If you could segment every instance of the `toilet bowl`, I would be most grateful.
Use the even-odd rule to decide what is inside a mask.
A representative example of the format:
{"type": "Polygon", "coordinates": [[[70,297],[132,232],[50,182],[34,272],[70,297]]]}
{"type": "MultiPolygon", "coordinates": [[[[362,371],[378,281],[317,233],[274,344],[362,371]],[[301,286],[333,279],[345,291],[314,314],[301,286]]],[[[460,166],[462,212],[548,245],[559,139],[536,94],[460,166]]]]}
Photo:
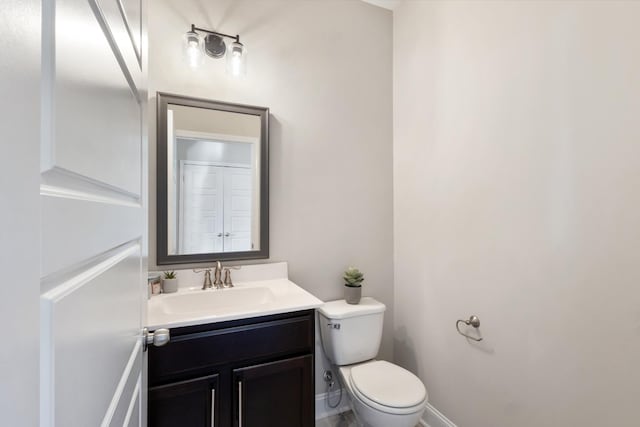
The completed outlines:
{"type": "Polygon", "coordinates": [[[398,366],[385,361],[370,361],[361,364],[339,367],[339,375],[351,402],[351,407],[360,425],[364,427],[414,427],[418,424],[423,413],[427,402],[427,393],[421,381],[414,375],[408,371],[398,366]]]}
{"type": "Polygon", "coordinates": [[[390,362],[374,359],[380,346],[385,305],[367,296],[357,305],[348,304],[343,300],[327,302],[318,309],[321,336],[324,351],[328,358],[339,367],[338,374],[350,400],[352,409],[359,424],[364,427],[416,427],[426,407],[428,397],[426,389],[418,377],[407,370],[390,362]]]}

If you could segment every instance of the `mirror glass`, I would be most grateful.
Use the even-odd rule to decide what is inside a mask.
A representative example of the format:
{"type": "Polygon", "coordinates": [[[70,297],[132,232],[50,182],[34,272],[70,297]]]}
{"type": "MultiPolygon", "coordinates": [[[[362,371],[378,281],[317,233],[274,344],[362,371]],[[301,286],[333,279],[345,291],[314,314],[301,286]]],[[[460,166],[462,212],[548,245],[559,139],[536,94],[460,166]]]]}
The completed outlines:
{"type": "Polygon", "coordinates": [[[158,263],[205,262],[216,260],[268,258],[267,183],[267,126],[268,112],[266,108],[245,106],[158,93],[158,263]]]}

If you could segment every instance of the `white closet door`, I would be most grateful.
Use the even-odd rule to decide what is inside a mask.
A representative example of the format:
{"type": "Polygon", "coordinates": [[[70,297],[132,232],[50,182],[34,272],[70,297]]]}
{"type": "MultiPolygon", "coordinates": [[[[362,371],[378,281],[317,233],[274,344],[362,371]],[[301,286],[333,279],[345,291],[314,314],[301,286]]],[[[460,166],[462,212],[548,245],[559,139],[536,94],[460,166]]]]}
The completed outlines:
{"type": "Polygon", "coordinates": [[[219,252],[223,250],[223,168],[205,164],[193,164],[182,162],[181,167],[181,182],[180,193],[181,203],[179,224],[180,236],[180,254],[219,252]]]}
{"type": "Polygon", "coordinates": [[[225,168],[224,211],[224,221],[225,237],[224,248],[225,252],[247,251],[252,249],[252,173],[251,169],[243,168],[229,167],[225,168]]]}
{"type": "Polygon", "coordinates": [[[4,160],[0,169],[0,269],[2,276],[0,287],[0,323],[3,327],[3,336],[0,345],[0,426],[27,427],[38,426],[38,387],[39,353],[38,313],[39,279],[38,259],[40,213],[39,209],[40,105],[40,20],[41,2],[34,0],[2,0],[0,16],[0,42],[3,47],[0,57],[0,91],[3,101],[0,105],[0,147],[4,160]]]}
{"type": "Polygon", "coordinates": [[[140,45],[145,41],[144,3],[139,0],[54,0],[43,3],[43,88],[41,167],[41,222],[40,269],[41,277],[40,410],[41,426],[139,426],[144,424],[146,407],[142,373],[143,359],[141,331],[146,314],[146,152],[145,130],[146,94],[144,72],[147,49],[140,45]]]}

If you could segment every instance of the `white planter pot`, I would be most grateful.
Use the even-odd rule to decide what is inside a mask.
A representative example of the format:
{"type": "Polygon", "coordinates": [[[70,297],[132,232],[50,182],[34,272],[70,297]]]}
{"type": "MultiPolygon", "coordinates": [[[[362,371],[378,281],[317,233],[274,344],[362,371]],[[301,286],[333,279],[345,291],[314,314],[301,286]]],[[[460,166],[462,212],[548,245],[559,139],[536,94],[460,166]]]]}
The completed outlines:
{"type": "Polygon", "coordinates": [[[177,278],[175,279],[164,279],[163,282],[163,292],[166,293],[172,293],[177,292],[178,288],[178,280],[177,278]]]}
{"type": "Polygon", "coordinates": [[[344,287],[345,291],[345,299],[348,304],[359,304],[361,297],[362,287],[360,286],[354,287],[356,286],[349,286],[345,285],[344,287]]]}

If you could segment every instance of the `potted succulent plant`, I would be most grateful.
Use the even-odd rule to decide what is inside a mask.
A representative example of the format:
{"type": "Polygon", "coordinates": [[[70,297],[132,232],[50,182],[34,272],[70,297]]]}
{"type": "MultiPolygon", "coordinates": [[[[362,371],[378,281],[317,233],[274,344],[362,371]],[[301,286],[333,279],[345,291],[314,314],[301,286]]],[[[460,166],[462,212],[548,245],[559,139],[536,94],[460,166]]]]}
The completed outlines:
{"type": "Polygon", "coordinates": [[[359,304],[361,297],[362,283],[364,279],[363,275],[358,269],[353,267],[349,267],[344,273],[343,278],[345,282],[345,299],[347,303],[352,304],[359,304]]]}
{"type": "Polygon", "coordinates": [[[178,288],[178,280],[175,271],[164,271],[163,288],[163,293],[170,293],[177,292],[178,288]]]}

